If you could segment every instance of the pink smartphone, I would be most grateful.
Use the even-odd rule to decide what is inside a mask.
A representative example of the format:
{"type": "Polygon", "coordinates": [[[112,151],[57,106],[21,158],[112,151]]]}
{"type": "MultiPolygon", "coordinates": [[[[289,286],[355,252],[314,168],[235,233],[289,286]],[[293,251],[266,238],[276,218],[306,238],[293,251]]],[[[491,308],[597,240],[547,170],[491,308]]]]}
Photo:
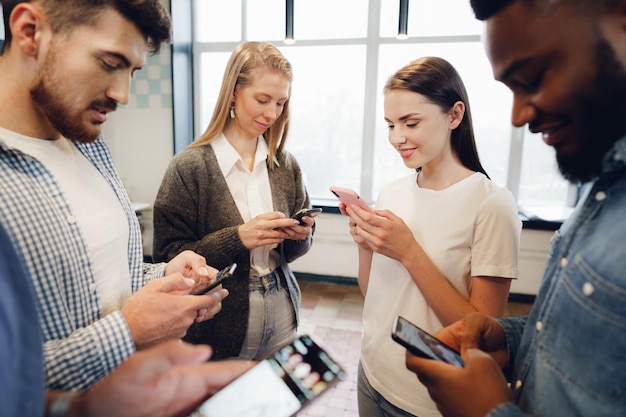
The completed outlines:
{"type": "Polygon", "coordinates": [[[342,187],[336,186],[331,186],[330,191],[343,203],[347,205],[354,204],[370,212],[374,213],[374,211],[354,190],[342,187]]]}

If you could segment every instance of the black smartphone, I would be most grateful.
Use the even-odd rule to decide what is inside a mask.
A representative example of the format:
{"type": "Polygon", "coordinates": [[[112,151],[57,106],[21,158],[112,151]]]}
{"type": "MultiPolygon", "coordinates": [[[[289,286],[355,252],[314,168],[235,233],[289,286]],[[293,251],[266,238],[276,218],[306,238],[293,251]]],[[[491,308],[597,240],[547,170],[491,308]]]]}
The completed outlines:
{"type": "Polygon", "coordinates": [[[392,332],[392,338],[397,342],[409,350],[412,354],[429,359],[437,360],[449,363],[459,367],[464,367],[464,362],[459,353],[417,326],[400,316],[395,317],[392,332]]]}
{"type": "Polygon", "coordinates": [[[304,208],[296,212],[291,218],[300,221],[298,222],[302,221],[302,218],[306,216],[310,217],[314,217],[321,213],[324,210],[321,208],[314,208],[308,209],[304,208]]]}
{"type": "Polygon", "coordinates": [[[237,263],[233,263],[218,272],[216,276],[214,281],[205,280],[197,284],[188,291],[187,294],[192,295],[200,295],[205,294],[213,289],[219,285],[225,280],[231,277],[237,267],[237,263]]]}
{"type": "Polygon", "coordinates": [[[345,378],[345,371],[335,360],[308,335],[302,335],[289,344],[281,348],[268,358],[261,361],[251,369],[223,388],[199,407],[197,413],[201,415],[227,417],[244,417],[261,416],[284,417],[293,416],[305,404],[313,400],[337,382],[345,378]]]}

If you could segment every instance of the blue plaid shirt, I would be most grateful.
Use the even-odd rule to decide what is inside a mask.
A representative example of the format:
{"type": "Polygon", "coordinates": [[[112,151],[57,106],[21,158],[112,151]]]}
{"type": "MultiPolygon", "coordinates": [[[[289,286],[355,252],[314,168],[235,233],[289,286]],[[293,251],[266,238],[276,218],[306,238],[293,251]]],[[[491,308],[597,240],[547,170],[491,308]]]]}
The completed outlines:
{"type": "MultiPolygon", "coordinates": [[[[44,357],[48,388],[53,389],[87,389],[136,351],[127,323],[119,310],[103,317],[95,283],[94,274],[84,238],[58,183],[48,170],[36,159],[8,146],[0,140],[0,221],[7,230],[12,242],[22,254],[33,281],[44,340],[44,357]]],[[[136,291],[151,279],[163,276],[166,264],[144,264],[140,228],[129,198],[115,169],[108,149],[101,136],[95,143],[74,145],[93,164],[114,190],[128,218],[129,230],[128,253],[132,292],[136,291]]]]}

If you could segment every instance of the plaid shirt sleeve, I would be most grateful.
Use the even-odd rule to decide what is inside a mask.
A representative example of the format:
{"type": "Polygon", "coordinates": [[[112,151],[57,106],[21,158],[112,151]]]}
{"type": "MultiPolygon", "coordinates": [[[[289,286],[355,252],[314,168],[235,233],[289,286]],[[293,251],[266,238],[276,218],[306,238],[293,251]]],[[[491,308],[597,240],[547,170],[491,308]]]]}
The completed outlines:
{"type": "MultiPolygon", "coordinates": [[[[0,222],[6,229],[13,244],[23,256],[35,289],[44,345],[44,357],[48,389],[88,389],[135,351],[135,346],[126,322],[119,310],[103,317],[95,286],[95,280],[86,245],[63,193],[55,179],[39,161],[5,145],[0,138],[0,222]]],[[[164,264],[144,264],[140,228],[127,194],[114,168],[108,149],[100,137],[95,143],[75,145],[106,179],[116,194],[128,218],[129,230],[128,253],[132,292],[135,292],[150,280],[163,275],[164,264]]]]}

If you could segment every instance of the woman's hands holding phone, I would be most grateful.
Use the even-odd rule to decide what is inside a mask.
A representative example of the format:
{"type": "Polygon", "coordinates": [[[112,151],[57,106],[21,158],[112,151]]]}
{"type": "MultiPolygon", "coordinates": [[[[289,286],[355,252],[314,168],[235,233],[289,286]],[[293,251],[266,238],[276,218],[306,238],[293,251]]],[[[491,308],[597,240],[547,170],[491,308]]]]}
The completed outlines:
{"type": "Polygon", "coordinates": [[[351,204],[350,206],[341,208],[342,212],[350,217],[350,232],[355,242],[360,246],[394,259],[403,263],[404,258],[415,252],[414,246],[418,245],[411,231],[403,220],[390,211],[386,210],[377,210],[373,213],[351,204]]]}
{"type": "Polygon", "coordinates": [[[268,245],[280,244],[286,239],[300,240],[304,239],[311,233],[312,219],[305,220],[301,222],[292,218],[286,217],[284,213],[278,211],[274,211],[258,215],[249,221],[239,226],[238,230],[238,234],[242,242],[247,249],[252,249],[263,246],[268,245]]]}

